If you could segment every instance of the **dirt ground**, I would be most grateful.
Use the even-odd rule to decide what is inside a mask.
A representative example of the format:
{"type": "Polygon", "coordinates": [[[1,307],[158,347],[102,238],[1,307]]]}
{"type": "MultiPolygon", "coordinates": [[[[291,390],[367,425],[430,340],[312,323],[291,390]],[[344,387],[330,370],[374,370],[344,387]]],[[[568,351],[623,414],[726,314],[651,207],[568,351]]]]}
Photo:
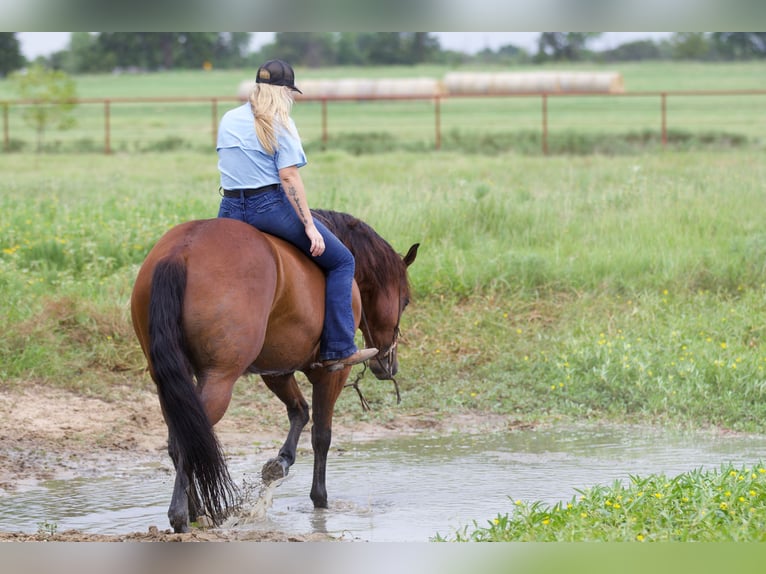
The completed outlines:
{"type": "MultiPolygon", "coordinates": [[[[115,403],[39,386],[22,390],[0,390],[0,497],[41,480],[89,475],[118,461],[164,460],[166,453],[166,429],[155,393],[147,392],[134,395],[133,400],[115,403]]],[[[192,533],[174,534],[163,525],[148,526],[147,531],[118,535],[102,535],[75,531],[26,533],[0,532],[0,541],[223,541],[241,540],[286,541],[329,539],[322,535],[295,536],[277,532],[195,529],[192,533]]],[[[508,424],[502,417],[459,417],[447,421],[421,416],[402,416],[381,426],[365,423],[355,424],[351,427],[335,424],[333,441],[366,440],[422,431],[447,432],[455,428],[467,429],[499,428],[508,424]]],[[[278,451],[288,427],[285,418],[284,429],[260,427],[258,417],[227,416],[215,427],[220,440],[227,452],[258,448],[278,451]]],[[[275,416],[283,412],[280,403],[274,402],[275,416]]],[[[308,433],[309,424],[302,440],[310,448],[308,433]]]]}

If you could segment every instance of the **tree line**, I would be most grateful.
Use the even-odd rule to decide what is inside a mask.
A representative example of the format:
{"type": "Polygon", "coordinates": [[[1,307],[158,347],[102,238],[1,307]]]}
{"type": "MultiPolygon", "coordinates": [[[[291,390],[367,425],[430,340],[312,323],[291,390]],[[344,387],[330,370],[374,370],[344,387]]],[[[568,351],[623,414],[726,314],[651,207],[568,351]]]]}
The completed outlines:
{"type": "Polygon", "coordinates": [[[0,77],[33,64],[73,74],[112,72],[116,70],[146,70],[255,67],[266,59],[278,57],[290,61],[293,65],[309,67],[437,64],[490,63],[517,65],[551,62],[583,61],[606,62],[647,60],[689,60],[714,61],[766,58],[766,32],[679,32],[659,41],[649,39],[624,43],[614,48],[596,51],[589,47],[602,33],[564,32],[541,32],[535,50],[529,51],[512,44],[471,54],[443,49],[436,35],[426,32],[277,32],[273,41],[256,50],[250,50],[252,34],[247,32],[72,32],[68,48],[29,63],[23,55],[15,32],[0,32],[0,77]]]}

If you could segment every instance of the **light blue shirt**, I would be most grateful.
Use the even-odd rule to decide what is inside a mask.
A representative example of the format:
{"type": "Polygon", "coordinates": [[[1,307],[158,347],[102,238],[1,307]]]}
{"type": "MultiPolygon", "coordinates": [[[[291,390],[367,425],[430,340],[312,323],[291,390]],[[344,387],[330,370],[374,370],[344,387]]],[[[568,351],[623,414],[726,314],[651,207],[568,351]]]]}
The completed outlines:
{"type": "Polygon", "coordinates": [[[260,143],[256,135],[252,111],[249,102],[225,113],[220,123],[217,139],[218,167],[220,174],[220,184],[223,189],[231,190],[256,188],[268,185],[280,183],[278,170],[292,166],[303,167],[307,162],[300,138],[292,118],[289,119],[289,129],[283,127],[277,131],[277,151],[273,154],[268,154],[260,143]]]}

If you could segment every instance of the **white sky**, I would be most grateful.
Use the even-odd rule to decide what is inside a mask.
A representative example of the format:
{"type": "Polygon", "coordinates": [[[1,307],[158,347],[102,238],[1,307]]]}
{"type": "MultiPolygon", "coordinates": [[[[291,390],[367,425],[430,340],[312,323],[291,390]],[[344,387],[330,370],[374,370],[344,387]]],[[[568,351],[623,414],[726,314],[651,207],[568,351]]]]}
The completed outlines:
{"type": "MultiPolygon", "coordinates": [[[[442,48],[471,53],[475,53],[485,48],[496,49],[504,45],[513,44],[532,52],[536,51],[536,43],[540,32],[433,32],[439,37],[442,48]]],[[[68,48],[70,32],[18,32],[17,37],[21,45],[22,52],[29,60],[68,48]]],[[[639,39],[651,38],[658,39],[669,36],[671,32],[604,32],[601,38],[591,44],[594,49],[612,48],[623,43],[639,39]]],[[[251,47],[256,48],[273,40],[274,32],[255,32],[251,47]]]]}

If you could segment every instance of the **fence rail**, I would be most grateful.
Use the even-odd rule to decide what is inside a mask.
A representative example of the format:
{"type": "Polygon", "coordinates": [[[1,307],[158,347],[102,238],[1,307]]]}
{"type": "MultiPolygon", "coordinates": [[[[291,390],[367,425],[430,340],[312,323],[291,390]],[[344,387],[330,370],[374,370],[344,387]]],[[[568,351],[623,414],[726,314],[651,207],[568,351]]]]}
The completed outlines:
{"type": "MultiPolygon", "coordinates": [[[[537,112],[530,111],[536,106],[527,105],[509,120],[507,115],[495,117],[500,122],[492,122],[478,129],[496,129],[506,121],[536,127],[540,134],[542,154],[548,154],[548,143],[552,129],[568,123],[582,129],[585,124],[576,120],[584,113],[596,113],[597,120],[586,120],[602,129],[617,119],[630,115],[630,110],[617,110],[610,119],[602,114],[605,102],[630,99],[647,101],[654,111],[643,110],[644,122],[649,121],[661,136],[662,145],[667,146],[670,126],[684,123],[688,125],[706,124],[709,116],[714,115],[718,126],[740,128],[752,134],[766,134],[766,90],[677,90],[612,93],[590,92],[559,92],[366,96],[310,96],[298,97],[300,102],[319,104],[319,129],[314,126],[308,129],[313,134],[319,133],[323,148],[330,143],[329,106],[334,105],[388,102],[392,103],[417,102],[432,104],[434,149],[441,150],[446,116],[445,106],[454,102],[481,101],[491,100],[498,102],[523,101],[528,104],[538,101],[537,112]],[[756,99],[747,106],[732,108],[730,98],[756,99]],[[690,102],[704,100],[714,101],[708,108],[702,108],[690,102]],[[675,102],[681,102],[673,111],[674,117],[678,119],[674,125],[668,106],[675,102]],[[566,109],[566,113],[551,109],[555,104],[566,109]],[[563,122],[555,123],[562,115],[569,119],[563,122]],[[589,106],[582,102],[595,102],[589,106]],[[535,121],[534,114],[539,114],[535,121]]],[[[135,106],[149,107],[148,115],[152,117],[151,107],[159,105],[181,106],[185,104],[209,107],[209,136],[214,148],[222,104],[241,102],[238,97],[217,97],[144,97],[78,98],[66,102],[89,106],[103,106],[103,153],[113,153],[113,131],[130,129],[131,119],[125,120],[121,127],[115,127],[113,120],[115,110],[135,106]]],[[[42,104],[34,100],[1,101],[3,130],[3,151],[11,151],[11,110],[42,104]]],[[[131,127],[140,131],[152,130],[152,122],[143,117],[149,124],[141,127],[138,121],[131,127]]],[[[468,113],[465,107],[455,113],[454,117],[468,113]]],[[[378,118],[374,123],[388,123],[386,118],[378,118]]],[[[369,110],[364,110],[363,117],[370,118],[369,110]]],[[[305,117],[300,129],[306,127],[305,117]]],[[[423,115],[422,109],[416,113],[423,115]]],[[[358,126],[358,121],[350,122],[358,126]]]]}

